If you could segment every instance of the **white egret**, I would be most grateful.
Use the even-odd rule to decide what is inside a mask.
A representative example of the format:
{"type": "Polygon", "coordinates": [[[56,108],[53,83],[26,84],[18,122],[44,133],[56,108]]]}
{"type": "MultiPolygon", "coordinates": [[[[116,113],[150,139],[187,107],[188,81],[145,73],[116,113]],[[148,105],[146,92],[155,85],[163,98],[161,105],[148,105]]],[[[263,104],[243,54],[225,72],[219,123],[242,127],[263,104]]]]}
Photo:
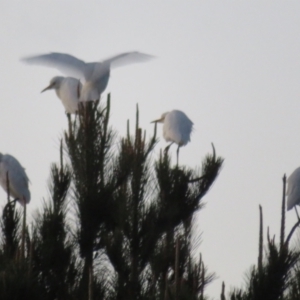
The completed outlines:
{"type": "Polygon", "coordinates": [[[21,259],[24,260],[25,246],[26,221],[26,206],[30,201],[30,192],[28,187],[29,179],[24,169],[17,159],[12,156],[8,154],[4,155],[0,153],[0,184],[6,192],[10,192],[8,193],[15,198],[14,201],[18,201],[24,208],[23,215],[22,234],[21,243],[21,259]]]}
{"type": "Polygon", "coordinates": [[[161,118],[156,120],[152,121],[152,123],[163,123],[163,136],[166,141],[171,143],[165,149],[165,151],[168,151],[171,145],[175,142],[178,146],[177,151],[177,163],[178,165],[179,147],[186,145],[190,141],[190,137],[193,127],[193,122],[189,119],[185,113],[179,110],[173,110],[162,114],[161,118]]]}
{"type": "Polygon", "coordinates": [[[92,101],[99,100],[102,93],[107,86],[109,79],[111,69],[133,63],[144,62],[154,57],[153,56],[137,52],[129,52],[120,54],[99,62],[86,63],[83,61],[71,55],[62,53],[53,53],[33,56],[21,59],[30,64],[46,66],[56,68],[63,73],[69,76],[84,80],[80,95],[80,101],[92,101]]]}
{"type": "Polygon", "coordinates": [[[82,87],[81,81],[77,79],[72,77],[67,77],[57,76],[53,78],[52,78],[49,85],[44,89],[40,92],[43,92],[50,89],[54,89],[55,90],[58,97],[62,102],[65,108],[66,113],[68,113],[72,114],[77,112],[78,110],[78,106],[79,102],[80,94],[82,87]]]}
{"type": "Polygon", "coordinates": [[[287,181],[288,185],[286,194],[288,198],[287,201],[287,210],[291,210],[294,206],[296,209],[296,205],[299,205],[300,203],[300,167],[298,167],[298,168],[294,170],[292,174],[288,177],[287,181]]]}
{"type": "Polygon", "coordinates": [[[30,202],[30,192],[28,187],[29,179],[24,169],[17,159],[12,156],[8,154],[4,154],[4,155],[0,153],[0,184],[7,193],[7,184],[9,181],[9,194],[23,206],[30,202]],[[8,182],[6,181],[8,176],[8,182]]]}

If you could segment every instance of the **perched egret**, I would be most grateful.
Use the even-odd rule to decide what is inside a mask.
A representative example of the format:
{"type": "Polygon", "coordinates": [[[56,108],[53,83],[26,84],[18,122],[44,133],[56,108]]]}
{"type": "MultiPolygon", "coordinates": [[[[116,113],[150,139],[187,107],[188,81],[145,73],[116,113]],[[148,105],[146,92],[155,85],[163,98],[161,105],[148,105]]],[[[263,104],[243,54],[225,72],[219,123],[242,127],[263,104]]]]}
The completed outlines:
{"type": "Polygon", "coordinates": [[[99,100],[102,93],[107,86],[109,79],[111,69],[133,63],[144,62],[154,57],[153,56],[137,52],[129,52],[120,54],[99,62],[86,63],[83,61],[71,55],[62,53],[53,53],[33,56],[21,59],[25,62],[32,64],[57,68],[61,72],[69,76],[84,80],[80,95],[80,101],[92,101],[99,100]]]}
{"type": "Polygon", "coordinates": [[[30,192],[28,187],[29,179],[26,174],[24,169],[16,158],[8,154],[4,154],[4,155],[0,153],[0,184],[7,193],[7,177],[8,175],[9,189],[9,194],[17,200],[18,200],[21,205],[28,204],[30,200],[30,192]]]}
{"type": "Polygon", "coordinates": [[[172,143],[166,147],[165,151],[168,151],[171,145],[175,142],[178,146],[177,151],[177,163],[178,165],[179,147],[186,145],[190,141],[190,137],[193,127],[193,123],[187,116],[184,112],[177,110],[173,110],[170,112],[163,113],[161,117],[162,118],[152,121],[152,123],[157,123],[155,122],[163,123],[163,136],[166,141],[172,143]]]}
{"type": "Polygon", "coordinates": [[[296,209],[296,205],[299,205],[300,203],[300,167],[296,168],[293,173],[288,177],[287,181],[288,185],[286,194],[288,198],[287,201],[287,210],[291,210],[294,206],[296,209]]]}
{"type": "Polygon", "coordinates": [[[78,111],[78,107],[80,95],[82,87],[81,81],[77,79],[72,77],[67,77],[57,76],[53,78],[52,78],[49,85],[44,89],[40,92],[43,92],[50,89],[54,89],[55,90],[58,97],[62,102],[65,108],[66,113],[68,113],[72,114],[77,112],[78,111]]]}

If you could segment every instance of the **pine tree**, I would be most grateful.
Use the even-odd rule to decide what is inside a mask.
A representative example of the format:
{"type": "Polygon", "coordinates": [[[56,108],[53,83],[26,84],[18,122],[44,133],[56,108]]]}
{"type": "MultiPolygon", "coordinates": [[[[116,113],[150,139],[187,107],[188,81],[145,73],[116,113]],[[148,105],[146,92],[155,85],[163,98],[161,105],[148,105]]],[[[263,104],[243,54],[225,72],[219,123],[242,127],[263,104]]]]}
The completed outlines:
{"type": "Polygon", "coordinates": [[[16,212],[14,204],[8,205],[3,213],[2,238],[0,250],[0,259],[3,263],[0,273],[0,299],[24,299],[16,291],[20,289],[24,291],[33,299],[127,299],[159,299],[163,300],[180,299],[204,299],[205,286],[212,280],[214,275],[208,271],[201,256],[196,259],[192,253],[193,249],[192,227],[195,213],[201,209],[203,198],[217,177],[224,159],[217,157],[213,146],[213,153],[204,158],[201,169],[193,169],[182,166],[173,166],[167,152],[161,152],[157,160],[153,154],[157,141],[155,124],[153,135],[149,139],[139,126],[139,112],[137,107],[135,130],[131,135],[128,121],[126,137],[119,139],[109,124],[110,108],[110,95],[105,104],[90,102],[84,103],[76,116],[68,116],[68,129],[65,133],[60,152],[60,165],[53,164],[51,168],[50,199],[44,202],[43,208],[39,211],[31,225],[27,227],[24,260],[17,260],[20,249],[20,215],[16,212]],[[12,288],[7,292],[4,288],[9,277],[12,288]],[[18,283],[17,277],[22,279],[22,283],[18,283]]]}
{"type": "Polygon", "coordinates": [[[33,236],[30,242],[31,246],[30,254],[31,258],[32,269],[37,275],[38,283],[43,291],[44,299],[72,299],[71,295],[75,288],[78,271],[76,270],[75,259],[72,250],[72,243],[67,222],[67,195],[71,182],[71,172],[69,168],[63,164],[63,159],[62,146],[61,144],[60,165],[53,164],[51,168],[50,198],[50,202],[44,204],[43,211],[36,218],[33,231],[33,236]]]}
{"type": "Polygon", "coordinates": [[[96,252],[106,256],[114,275],[114,280],[111,287],[111,297],[119,299],[163,299],[169,280],[167,276],[174,264],[174,237],[188,233],[193,214],[201,207],[200,201],[216,178],[222,164],[222,159],[216,157],[215,153],[206,157],[203,163],[201,174],[187,168],[171,167],[170,160],[167,154],[161,155],[158,162],[153,165],[150,155],[156,143],[156,127],[153,135],[147,143],[145,134],[139,127],[139,114],[137,109],[136,123],[134,136],[130,136],[129,127],[127,137],[121,140],[119,152],[114,157],[111,151],[114,134],[108,126],[110,100],[109,98],[106,107],[97,109],[96,104],[88,103],[83,107],[77,119],[70,123],[66,139],[74,176],[75,197],[80,225],[78,231],[78,240],[81,255],[85,260],[87,281],[86,285],[90,299],[92,299],[94,282],[93,257],[96,252]],[[168,255],[164,259],[164,264],[160,264],[160,270],[154,262],[162,243],[168,255]],[[184,223],[187,230],[182,229],[184,223]],[[148,277],[152,277],[151,284],[148,277]]]}
{"type": "Polygon", "coordinates": [[[267,235],[267,241],[266,258],[263,262],[263,218],[262,209],[260,206],[260,224],[258,265],[253,267],[248,280],[247,286],[245,290],[239,289],[230,294],[230,300],[273,300],[294,299],[296,298],[288,298],[293,294],[297,293],[295,289],[297,280],[292,271],[298,262],[299,264],[300,251],[296,249],[290,249],[289,244],[291,238],[295,230],[300,225],[300,220],[294,225],[286,239],[285,236],[285,211],[286,205],[285,201],[286,189],[286,176],[283,177],[283,188],[282,209],[280,235],[280,243],[276,245],[275,236],[271,239],[269,233],[269,228],[267,235]],[[287,297],[288,289],[290,289],[290,296],[287,297]]]}

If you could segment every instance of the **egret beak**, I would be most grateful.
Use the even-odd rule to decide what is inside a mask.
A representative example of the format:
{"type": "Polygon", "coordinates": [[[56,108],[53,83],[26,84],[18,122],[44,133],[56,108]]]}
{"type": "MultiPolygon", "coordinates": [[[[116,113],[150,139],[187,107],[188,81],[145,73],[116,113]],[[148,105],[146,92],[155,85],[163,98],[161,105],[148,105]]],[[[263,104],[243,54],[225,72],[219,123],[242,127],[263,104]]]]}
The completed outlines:
{"type": "Polygon", "coordinates": [[[53,88],[54,84],[53,82],[52,84],[51,84],[42,90],[41,93],[45,92],[45,91],[53,88]]]}
{"type": "Polygon", "coordinates": [[[162,121],[162,119],[158,119],[151,122],[152,123],[161,123],[162,121]]]}

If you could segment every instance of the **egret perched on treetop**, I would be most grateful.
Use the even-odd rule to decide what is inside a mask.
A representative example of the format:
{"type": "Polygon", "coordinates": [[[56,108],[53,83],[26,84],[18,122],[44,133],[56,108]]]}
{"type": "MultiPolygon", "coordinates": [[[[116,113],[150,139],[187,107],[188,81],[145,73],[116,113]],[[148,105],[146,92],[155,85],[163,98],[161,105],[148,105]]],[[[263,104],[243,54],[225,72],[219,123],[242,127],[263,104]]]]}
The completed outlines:
{"type": "MultiPolygon", "coordinates": [[[[26,174],[24,169],[16,158],[8,154],[4,155],[0,153],[0,184],[7,193],[15,198],[14,201],[18,201],[24,207],[23,214],[22,236],[21,241],[21,259],[25,258],[24,257],[25,249],[25,243],[26,221],[26,204],[28,204],[30,200],[30,192],[28,187],[29,179],[26,174]]],[[[11,205],[10,201],[7,205],[11,205]]]]}
{"type": "Polygon", "coordinates": [[[94,101],[99,100],[102,93],[107,86],[109,79],[111,69],[133,63],[144,62],[153,58],[153,56],[137,52],[129,52],[120,54],[99,62],[86,63],[83,61],[71,55],[62,53],[53,53],[33,56],[22,59],[26,63],[57,68],[60,71],[68,76],[71,76],[77,79],[83,79],[84,81],[80,94],[80,101],[94,101]]]}
{"type": "Polygon", "coordinates": [[[72,77],[67,77],[57,76],[53,78],[52,78],[49,85],[44,89],[40,92],[43,92],[50,89],[55,89],[56,93],[58,97],[62,102],[65,108],[66,113],[68,113],[72,114],[77,112],[78,110],[78,106],[79,102],[80,94],[82,87],[81,81],[77,79],[72,77]]]}
{"type": "Polygon", "coordinates": [[[163,113],[161,117],[162,118],[152,121],[152,123],[157,123],[155,122],[163,123],[163,136],[166,141],[172,143],[166,147],[164,151],[168,151],[171,145],[175,142],[178,146],[177,151],[177,163],[178,165],[179,147],[186,145],[190,141],[190,137],[193,127],[193,122],[189,119],[185,113],[179,110],[173,110],[170,112],[163,113]]]}
{"type": "Polygon", "coordinates": [[[17,159],[12,156],[8,154],[4,155],[0,153],[0,184],[7,193],[7,186],[9,186],[9,194],[17,200],[18,200],[21,205],[28,204],[30,200],[30,192],[28,187],[29,179],[25,172],[25,169],[21,165],[17,159]],[[8,181],[6,180],[8,176],[8,181]]]}
{"type": "Polygon", "coordinates": [[[288,185],[286,194],[288,198],[287,201],[287,210],[291,210],[294,206],[296,209],[296,205],[299,205],[300,203],[300,167],[296,168],[293,173],[288,177],[287,181],[288,185]]]}

